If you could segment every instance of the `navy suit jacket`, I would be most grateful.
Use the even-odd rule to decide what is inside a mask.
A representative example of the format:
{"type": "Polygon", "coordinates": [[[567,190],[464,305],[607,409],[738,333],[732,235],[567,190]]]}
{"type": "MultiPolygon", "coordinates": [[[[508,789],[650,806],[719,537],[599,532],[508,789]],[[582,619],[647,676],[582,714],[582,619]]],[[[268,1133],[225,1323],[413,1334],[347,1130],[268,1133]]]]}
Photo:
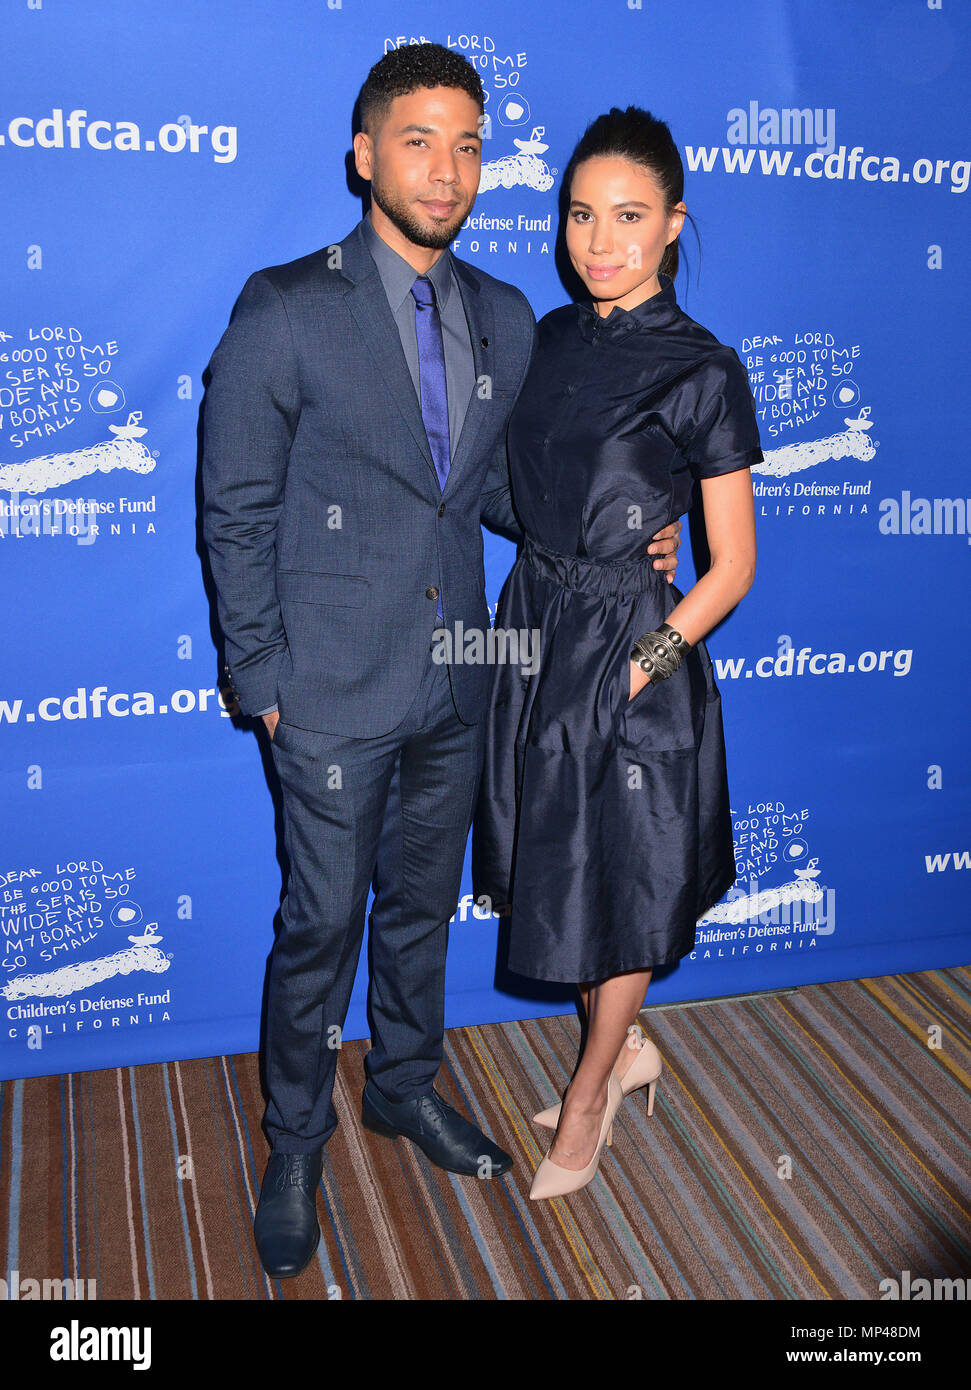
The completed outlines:
{"type": "MultiPolygon", "coordinates": [[[[203,416],[203,531],[210,558],[231,681],[243,713],[253,714],[277,703],[282,721],[310,730],[376,738],[398,725],[411,705],[428,657],[440,583],[446,627],[488,628],[480,521],[517,539],[521,533],[511,502],[505,447],[506,426],[536,345],[535,319],[522,292],[453,256],[469,327],[477,379],[444,489],[439,487],[417,397],[381,280],[359,225],[340,243],[249,277],[211,360],[203,416]]],[[[460,719],[473,724],[485,711],[488,667],[465,663],[450,666],[453,697],[460,719]]]]}

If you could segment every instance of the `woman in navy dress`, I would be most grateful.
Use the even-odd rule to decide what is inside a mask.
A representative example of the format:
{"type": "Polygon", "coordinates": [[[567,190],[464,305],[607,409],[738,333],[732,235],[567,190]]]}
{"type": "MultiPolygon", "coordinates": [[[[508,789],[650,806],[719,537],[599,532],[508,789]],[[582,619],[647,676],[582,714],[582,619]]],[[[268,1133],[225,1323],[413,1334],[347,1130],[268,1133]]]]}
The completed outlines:
{"type": "Polygon", "coordinates": [[[755,577],[755,528],[750,466],[763,458],[749,382],[736,352],[683,312],[676,301],[677,241],[685,216],[682,163],[666,124],[634,107],[599,117],[586,131],[566,168],[566,250],[591,299],[554,310],[539,322],[537,351],[511,418],[508,437],[511,488],[526,540],[501,594],[495,627],[539,632],[539,663],[534,675],[513,664],[495,664],[486,738],[486,757],[473,834],[474,890],[509,912],[509,967],[520,975],[577,984],[587,1017],[587,1042],[562,1104],[536,1117],[557,1132],[534,1180],[531,1197],[555,1196],[591,1181],[623,1095],[657,1079],[662,1064],[654,1046],[632,1031],[654,968],[673,963],[693,949],[697,920],[736,880],[720,697],[702,638],[739,602],[755,577]],[[699,483],[712,565],[686,595],[656,570],[645,540],[687,511],[699,483]],[[631,658],[640,638],[648,638],[644,667],[631,658]]]}

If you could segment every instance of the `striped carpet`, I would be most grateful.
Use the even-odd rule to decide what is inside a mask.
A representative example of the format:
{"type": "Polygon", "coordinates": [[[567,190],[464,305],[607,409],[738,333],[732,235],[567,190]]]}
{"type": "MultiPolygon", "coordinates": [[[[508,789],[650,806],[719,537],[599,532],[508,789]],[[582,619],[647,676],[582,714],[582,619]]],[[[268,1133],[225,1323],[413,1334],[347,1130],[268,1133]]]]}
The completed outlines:
{"type": "Polygon", "coordinates": [[[445,1174],[406,1141],[390,1141],[361,1130],[359,1117],[365,1043],[344,1044],[334,1097],[342,1124],[326,1149],[318,1207],[324,1232],[316,1259],[295,1281],[269,1281],[259,1266],[250,1226],[267,1153],[255,1054],[1,1083],[0,1092],[0,1277],[95,1280],[86,1290],[100,1299],[685,1300],[870,1300],[884,1278],[971,1275],[967,1133],[971,1066],[971,968],[811,986],[786,995],[645,1010],[641,1021],[666,1061],[650,1120],[643,1091],[626,1100],[598,1176],[587,1189],[564,1200],[530,1203],[527,1190],[545,1138],[528,1117],[559,1094],[572,1069],[579,1032],[575,1016],[450,1030],[439,1089],[515,1156],[514,1172],[490,1183],[445,1174]]]}

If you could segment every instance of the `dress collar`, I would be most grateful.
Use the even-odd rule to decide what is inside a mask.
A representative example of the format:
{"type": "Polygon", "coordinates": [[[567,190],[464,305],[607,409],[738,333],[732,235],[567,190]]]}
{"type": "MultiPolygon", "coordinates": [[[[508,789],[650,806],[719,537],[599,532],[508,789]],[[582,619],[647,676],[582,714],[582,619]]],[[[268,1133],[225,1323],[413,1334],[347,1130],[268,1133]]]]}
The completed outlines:
{"type": "Polygon", "coordinates": [[[660,291],[628,311],[616,304],[607,317],[601,317],[591,301],[585,301],[578,304],[578,326],[583,337],[589,341],[596,337],[621,338],[637,328],[652,329],[671,321],[672,313],[677,307],[676,294],[672,278],[662,272],[658,272],[660,291]]]}

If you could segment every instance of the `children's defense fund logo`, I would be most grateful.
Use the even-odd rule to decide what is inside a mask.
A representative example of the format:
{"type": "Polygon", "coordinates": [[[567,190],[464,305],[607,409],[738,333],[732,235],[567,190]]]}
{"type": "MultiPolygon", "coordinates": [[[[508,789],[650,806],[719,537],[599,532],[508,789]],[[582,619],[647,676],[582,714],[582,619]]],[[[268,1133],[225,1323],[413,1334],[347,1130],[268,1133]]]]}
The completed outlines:
{"type": "Polygon", "coordinates": [[[878,446],[861,370],[862,354],[859,343],[839,341],[832,333],[821,330],[788,334],[754,335],[743,340],[740,354],[748,371],[758,419],[765,461],[752,466],[757,511],[762,517],[789,518],[868,516],[873,505],[871,464],[878,446]]]}
{"type": "Polygon", "coordinates": [[[156,456],[144,442],[148,431],[141,411],[130,406],[116,339],[92,340],[74,325],[58,324],[28,327],[21,335],[8,332],[0,324],[0,493],[0,539],[68,535],[87,545],[112,522],[115,532],[135,523],[130,514],[155,511],[155,500],[122,496],[108,500],[84,499],[75,489],[101,473],[149,474],[156,468],[156,456]]]}
{"type": "Polygon", "coordinates": [[[732,811],[737,880],[722,900],[697,920],[696,947],[690,959],[706,961],[744,960],[754,956],[815,948],[819,937],[832,935],[835,930],[835,891],[821,884],[819,861],[811,852],[810,811],[777,800],[749,803],[744,810],[732,811]]]}
{"type": "Polygon", "coordinates": [[[163,939],[158,922],[149,919],[136,897],[134,867],[112,868],[99,859],[58,861],[48,870],[33,865],[0,873],[0,994],[8,1039],[26,1041],[28,1048],[41,1049],[47,1036],[170,1021],[171,992],[142,977],[163,976],[170,968],[172,956],[158,949],[163,939]],[[110,986],[92,997],[99,986],[110,986]]]}

